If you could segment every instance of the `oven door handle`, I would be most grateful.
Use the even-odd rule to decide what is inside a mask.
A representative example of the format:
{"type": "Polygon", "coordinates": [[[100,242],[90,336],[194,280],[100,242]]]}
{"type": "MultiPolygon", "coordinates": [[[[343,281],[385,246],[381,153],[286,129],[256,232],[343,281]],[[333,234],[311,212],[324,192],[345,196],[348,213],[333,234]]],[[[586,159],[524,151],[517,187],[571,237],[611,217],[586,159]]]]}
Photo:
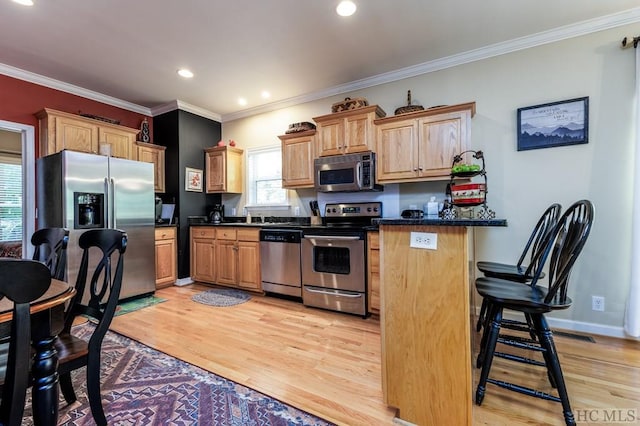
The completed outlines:
{"type": "Polygon", "coordinates": [[[358,240],[361,238],[358,236],[330,236],[310,235],[305,235],[304,238],[307,239],[329,240],[338,240],[349,241],[358,240]]]}
{"type": "Polygon", "coordinates": [[[356,294],[339,292],[331,291],[327,291],[317,290],[306,287],[305,286],[305,291],[307,291],[311,293],[315,293],[327,295],[337,296],[351,298],[360,298],[364,295],[362,294],[356,294]]]}

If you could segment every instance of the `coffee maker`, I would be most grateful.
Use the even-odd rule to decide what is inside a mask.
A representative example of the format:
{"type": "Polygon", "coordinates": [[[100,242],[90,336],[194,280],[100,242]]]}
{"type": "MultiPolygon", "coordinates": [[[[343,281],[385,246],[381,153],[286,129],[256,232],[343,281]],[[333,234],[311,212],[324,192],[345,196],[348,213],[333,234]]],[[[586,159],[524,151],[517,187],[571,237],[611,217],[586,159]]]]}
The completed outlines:
{"type": "Polygon", "coordinates": [[[209,219],[210,223],[218,224],[222,222],[224,218],[224,205],[220,204],[215,204],[209,214],[209,219]]]}

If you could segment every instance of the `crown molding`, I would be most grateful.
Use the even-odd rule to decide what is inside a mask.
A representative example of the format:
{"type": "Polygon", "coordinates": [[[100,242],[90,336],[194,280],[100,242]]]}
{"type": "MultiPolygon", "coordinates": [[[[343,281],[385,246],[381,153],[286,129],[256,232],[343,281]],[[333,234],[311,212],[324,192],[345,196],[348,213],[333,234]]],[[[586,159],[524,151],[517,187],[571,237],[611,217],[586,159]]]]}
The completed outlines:
{"type": "Polygon", "coordinates": [[[169,112],[177,109],[192,113],[215,121],[221,122],[222,120],[220,115],[207,110],[187,103],[179,100],[175,100],[168,103],[152,108],[151,111],[152,116],[155,116],[169,112]]]}
{"type": "Polygon", "coordinates": [[[362,79],[341,85],[244,110],[222,115],[222,123],[230,121],[326,98],[333,96],[405,79],[437,71],[534,47],[634,23],[640,22],[640,7],[545,31],[528,36],[498,43],[450,56],[362,79]]]}
{"type": "Polygon", "coordinates": [[[0,73],[12,77],[47,87],[148,116],[153,116],[177,109],[182,110],[223,123],[255,115],[314,101],[379,85],[397,81],[509,53],[634,23],[640,22],[640,7],[631,9],[527,36],[491,45],[450,56],[362,79],[314,92],[227,114],[220,115],[199,107],[177,100],[152,108],[145,107],[86,89],[0,63],[0,73]]]}
{"type": "Polygon", "coordinates": [[[4,64],[0,64],[0,74],[43,86],[89,99],[106,104],[148,116],[152,115],[150,109],[142,106],[77,86],[27,71],[4,64]]]}

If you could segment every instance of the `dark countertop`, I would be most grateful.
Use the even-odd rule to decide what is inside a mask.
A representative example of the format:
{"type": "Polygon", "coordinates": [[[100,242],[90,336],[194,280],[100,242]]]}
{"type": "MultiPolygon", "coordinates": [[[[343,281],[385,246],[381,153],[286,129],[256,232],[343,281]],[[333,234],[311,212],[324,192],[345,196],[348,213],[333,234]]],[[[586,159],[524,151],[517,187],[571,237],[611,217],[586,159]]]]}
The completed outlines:
{"type": "Polygon", "coordinates": [[[174,224],[164,223],[156,223],[155,226],[155,228],[175,227],[177,227],[177,224],[173,223],[174,224]]]}
{"type": "Polygon", "coordinates": [[[373,225],[420,225],[443,226],[481,226],[485,227],[490,226],[507,226],[507,219],[477,219],[463,218],[451,219],[429,218],[412,219],[396,218],[381,218],[379,219],[373,219],[373,225]]]}

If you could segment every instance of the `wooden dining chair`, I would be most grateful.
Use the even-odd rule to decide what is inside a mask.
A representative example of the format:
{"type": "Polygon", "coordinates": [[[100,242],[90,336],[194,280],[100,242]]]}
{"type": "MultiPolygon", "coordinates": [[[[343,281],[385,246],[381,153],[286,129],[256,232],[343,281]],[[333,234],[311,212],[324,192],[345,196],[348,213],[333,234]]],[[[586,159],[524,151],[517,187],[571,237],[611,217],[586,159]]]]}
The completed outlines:
{"type": "Polygon", "coordinates": [[[35,247],[33,259],[45,263],[50,270],[51,277],[58,280],[64,281],[66,272],[67,262],[67,247],[69,239],[69,230],[62,228],[43,228],[35,231],[31,238],[31,242],[35,247]]]}
{"type": "Polygon", "coordinates": [[[101,348],[102,342],[112,320],[117,306],[122,282],[124,263],[124,255],[127,245],[128,238],[125,232],[113,229],[93,229],[85,232],[79,237],[79,245],[83,251],[81,262],[76,283],[76,294],[70,305],[63,330],[59,335],[55,345],[59,358],[58,372],[61,390],[66,401],[71,403],[77,400],[71,380],[72,371],[86,366],[87,395],[94,420],[99,426],[107,424],[101,400],[100,383],[101,348]],[[71,334],[71,329],[74,319],[81,315],[89,318],[96,326],[87,342],[71,334]],[[89,271],[89,262],[97,255],[100,259],[94,271],[89,271]],[[115,259],[117,255],[117,262],[114,268],[115,259]],[[82,300],[88,300],[85,304],[82,300]]]}
{"type": "MultiPolygon", "coordinates": [[[[557,223],[560,216],[562,207],[557,203],[552,203],[543,213],[534,227],[530,236],[521,253],[517,263],[513,264],[509,264],[486,261],[479,261],[476,265],[479,270],[487,277],[503,279],[517,283],[526,283],[531,281],[539,265],[541,251],[544,250],[547,236],[557,223]],[[527,261],[527,265],[523,264],[527,261]]],[[[480,331],[487,319],[488,300],[483,298],[480,312],[476,326],[477,331],[480,331]]],[[[503,324],[518,330],[523,330],[523,323],[519,321],[515,321],[503,320],[503,324]]],[[[527,326],[530,330],[533,325],[529,317],[527,317],[527,326]]]]}
{"type": "Polygon", "coordinates": [[[566,425],[576,425],[572,411],[552,333],[545,318],[545,313],[569,308],[572,302],[567,293],[571,271],[589,236],[594,216],[593,204],[587,200],[582,200],[573,204],[561,217],[551,233],[539,260],[531,282],[527,285],[516,285],[511,281],[488,277],[484,277],[476,279],[476,288],[482,297],[489,301],[488,316],[489,322],[484,331],[479,357],[482,361],[482,369],[476,392],[476,404],[480,405],[484,399],[487,383],[495,384],[505,389],[536,397],[561,403],[566,425]],[[494,355],[510,361],[516,361],[530,365],[546,367],[548,379],[552,387],[556,387],[559,397],[520,385],[490,378],[489,375],[494,355]],[[517,340],[504,339],[500,334],[504,308],[528,314],[533,322],[538,341],[521,339],[517,340]],[[542,353],[544,362],[517,355],[494,351],[498,343],[542,353]],[[543,287],[541,277],[544,266],[548,266],[548,287],[543,287]]]}
{"type": "Polygon", "coordinates": [[[26,391],[29,385],[29,374],[31,366],[31,326],[30,303],[42,296],[50,286],[51,278],[49,269],[42,263],[33,260],[1,258],[0,263],[0,298],[6,297],[14,303],[11,327],[10,338],[6,344],[0,345],[0,378],[4,378],[2,382],[2,399],[0,403],[0,424],[13,426],[21,424],[26,398],[26,391]]]}

